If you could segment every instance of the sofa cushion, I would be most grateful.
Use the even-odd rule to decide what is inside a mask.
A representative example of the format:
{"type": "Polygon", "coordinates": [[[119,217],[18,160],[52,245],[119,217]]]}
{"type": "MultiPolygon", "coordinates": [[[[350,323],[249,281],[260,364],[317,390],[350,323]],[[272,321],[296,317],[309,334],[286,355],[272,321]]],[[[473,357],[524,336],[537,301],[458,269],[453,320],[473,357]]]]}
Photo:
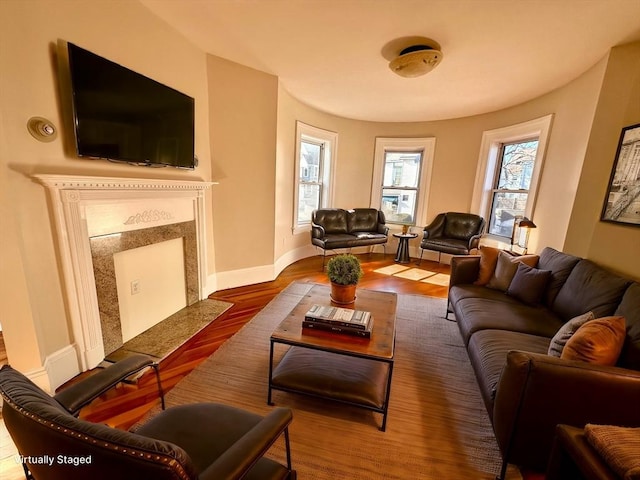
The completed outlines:
{"type": "Polygon", "coordinates": [[[560,358],[563,350],[567,342],[580,327],[587,322],[595,318],[593,312],[589,311],[570,320],[561,327],[551,340],[548,351],[548,355],[560,358]]]}
{"type": "Polygon", "coordinates": [[[539,304],[545,291],[551,272],[547,270],[540,270],[529,266],[519,261],[516,272],[506,292],[510,296],[514,297],[528,304],[533,305],[539,304]]]}
{"type": "Polygon", "coordinates": [[[550,247],[547,247],[541,252],[537,268],[552,271],[551,276],[544,299],[545,306],[552,306],[558,293],[576,264],[580,261],[579,257],[573,256],[556,250],[550,247]]]}
{"type": "Polygon", "coordinates": [[[356,208],[347,212],[347,230],[349,233],[358,232],[377,232],[378,224],[378,210],[373,208],[356,208]]]}
{"type": "Polygon", "coordinates": [[[508,288],[517,270],[519,261],[533,267],[537,265],[538,259],[538,255],[533,255],[513,256],[506,252],[502,251],[499,252],[495,270],[491,278],[486,286],[489,288],[496,289],[505,292],[508,288]]]}
{"type": "Polygon", "coordinates": [[[480,257],[479,272],[477,280],[473,283],[476,285],[486,285],[492,277],[495,270],[500,249],[487,246],[481,246],[479,250],[480,257]]]}
{"type": "MultiPolygon", "coordinates": [[[[492,294],[485,298],[471,297],[464,298],[452,303],[459,329],[466,345],[474,332],[487,329],[494,329],[526,333],[551,338],[563,324],[562,320],[549,310],[543,307],[526,305],[500,292],[502,299],[498,301],[492,294]]],[[[454,286],[452,290],[470,288],[481,289],[484,287],[468,286],[454,286]]]]}
{"type": "Polygon", "coordinates": [[[344,209],[318,209],[313,216],[313,222],[323,227],[326,234],[338,234],[342,233],[345,234],[348,232],[347,213],[344,209]]]}
{"type": "Polygon", "coordinates": [[[562,359],[583,361],[594,364],[612,366],[616,364],[624,343],[626,330],[624,317],[618,316],[612,316],[592,320],[582,325],[567,342],[561,353],[562,359]]]}
{"type": "Polygon", "coordinates": [[[607,271],[588,260],[584,259],[578,262],[557,295],[552,308],[560,316],[566,320],[570,319],[587,311],[593,311],[596,317],[608,316],[613,314],[621,300],[624,293],[631,281],[625,279],[607,271]]]}
{"type": "Polygon", "coordinates": [[[483,330],[477,332],[472,336],[468,346],[468,353],[488,412],[492,417],[493,411],[493,403],[498,382],[507,357],[507,353],[511,350],[521,350],[536,353],[546,353],[550,338],[515,332],[499,330],[483,330]]]}
{"type": "Polygon", "coordinates": [[[452,239],[436,237],[432,239],[424,239],[421,243],[421,248],[426,249],[432,249],[454,255],[463,255],[467,254],[469,244],[468,240],[452,239]]]}
{"type": "Polygon", "coordinates": [[[640,283],[634,282],[626,290],[621,302],[616,310],[614,314],[624,316],[626,320],[626,337],[622,352],[619,359],[618,365],[629,369],[640,370],[640,283]]]}

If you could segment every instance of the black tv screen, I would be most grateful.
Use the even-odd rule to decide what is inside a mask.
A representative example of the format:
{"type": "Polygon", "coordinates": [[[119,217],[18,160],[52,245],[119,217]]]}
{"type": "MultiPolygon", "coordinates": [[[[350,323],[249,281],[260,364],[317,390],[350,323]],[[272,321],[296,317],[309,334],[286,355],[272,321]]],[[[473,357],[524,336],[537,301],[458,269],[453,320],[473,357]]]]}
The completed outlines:
{"type": "Polygon", "coordinates": [[[140,165],[194,168],[194,99],[178,91],[68,42],[76,148],[77,156],[127,162],[140,165]]]}

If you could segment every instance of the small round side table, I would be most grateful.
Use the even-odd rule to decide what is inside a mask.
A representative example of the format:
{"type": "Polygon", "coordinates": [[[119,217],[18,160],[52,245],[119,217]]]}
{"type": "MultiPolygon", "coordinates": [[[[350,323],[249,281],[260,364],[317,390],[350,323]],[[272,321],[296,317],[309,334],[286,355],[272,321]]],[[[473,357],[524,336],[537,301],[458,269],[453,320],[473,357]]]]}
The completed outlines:
{"type": "Polygon", "coordinates": [[[398,247],[395,259],[395,262],[400,263],[410,263],[409,248],[409,240],[418,237],[418,234],[414,233],[408,233],[404,234],[400,233],[395,233],[392,235],[398,239],[398,247]]]}

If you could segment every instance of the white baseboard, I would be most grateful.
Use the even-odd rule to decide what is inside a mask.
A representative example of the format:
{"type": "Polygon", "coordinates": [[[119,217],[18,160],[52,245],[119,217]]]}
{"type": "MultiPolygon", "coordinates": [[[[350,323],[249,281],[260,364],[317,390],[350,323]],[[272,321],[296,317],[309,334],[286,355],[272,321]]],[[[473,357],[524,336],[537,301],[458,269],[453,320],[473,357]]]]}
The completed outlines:
{"type": "Polygon", "coordinates": [[[80,366],[78,360],[78,355],[74,345],[69,345],[61,349],[46,357],[43,368],[48,378],[48,382],[51,393],[61,385],[80,373],[80,366]]]}
{"type": "Polygon", "coordinates": [[[286,267],[297,261],[301,259],[310,257],[314,256],[318,254],[318,252],[314,246],[310,245],[306,245],[306,246],[298,248],[294,250],[286,252],[286,253],[277,259],[274,265],[274,278],[278,276],[286,267]]]}
{"type": "Polygon", "coordinates": [[[221,272],[216,273],[216,280],[217,290],[221,290],[270,281],[275,280],[274,269],[274,265],[264,265],[250,268],[221,272]]]}

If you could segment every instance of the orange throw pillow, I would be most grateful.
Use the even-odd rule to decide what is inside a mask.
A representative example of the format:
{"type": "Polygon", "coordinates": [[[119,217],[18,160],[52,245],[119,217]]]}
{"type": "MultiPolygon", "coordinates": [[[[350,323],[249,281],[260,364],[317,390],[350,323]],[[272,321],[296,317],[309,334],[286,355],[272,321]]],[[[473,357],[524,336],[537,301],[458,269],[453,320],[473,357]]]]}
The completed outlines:
{"type": "Polygon", "coordinates": [[[473,283],[476,285],[486,285],[491,278],[495,270],[500,249],[487,246],[481,246],[479,251],[480,255],[479,274],[477,280],[473,283]]]}
{"type": "Polygon", "coordinates": [[[626,331],[626,322],[623,316],[610,316],[589,321],[580,327],[567,342],[562,351],[561,359],[577,360],[599,365],[614,366],[617,361],[625,341],[626,331]]]}

